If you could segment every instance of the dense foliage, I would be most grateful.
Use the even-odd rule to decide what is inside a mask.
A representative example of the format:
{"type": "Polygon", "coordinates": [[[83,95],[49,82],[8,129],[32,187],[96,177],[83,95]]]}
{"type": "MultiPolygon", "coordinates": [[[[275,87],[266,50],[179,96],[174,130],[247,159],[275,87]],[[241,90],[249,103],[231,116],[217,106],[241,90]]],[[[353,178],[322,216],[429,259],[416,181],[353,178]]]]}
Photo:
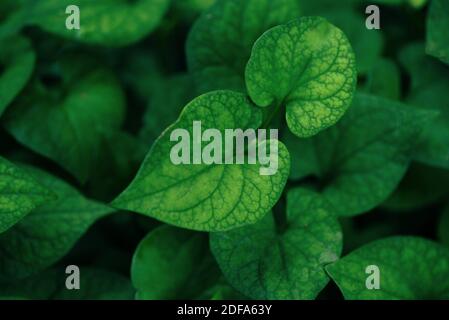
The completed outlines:
{"type": "Polygon", "coordinates": [[[449,299],[449,0],[108,0],[1,0],[0,5],[0,299],[449,299]],[[279,129],[279,138],[265,141],[267,147],[278,145],[277,172],[272,175],[260,175],[261,164],[174,164],[170,157],[172,131],[181,127],[191,134],[193,121],[200,121],[203,129],[279,129]],[[66,268],[69,264],[81,267],[81,290],[66,290],[66,268]],[[374,3],[380,7],[380,30],[365,27],[365,7],[374,3]],[[82,17],[80,30],[66,28],[66,6],[78,5],[82,17]],[[367,267],[374,265],[380,272],[380,289],[367,288],[367,267]]]}

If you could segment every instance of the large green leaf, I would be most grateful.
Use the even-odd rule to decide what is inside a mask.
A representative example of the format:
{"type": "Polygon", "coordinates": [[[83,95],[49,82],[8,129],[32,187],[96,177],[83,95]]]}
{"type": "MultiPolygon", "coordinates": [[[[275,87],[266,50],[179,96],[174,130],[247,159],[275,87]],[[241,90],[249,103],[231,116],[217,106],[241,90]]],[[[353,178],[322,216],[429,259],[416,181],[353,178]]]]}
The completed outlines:
{"type": "Polygon", "coordinates": [[[425,55],[424,46],[419,43],[415,43],[408,46],[401,52],[400,59],[406,69],[411,77],[411,91],[407,99],[408,102],[421,108],[429,110],[436,110],[440,112],[439,116],[425,131],[422,139],[416,151],[415,159],[428,165],[449,169],[449,149],[447,142],[449,139],[449,101],[447,98],[447,92],[449,89],[449,68],[435,59],[425,55]]]}
{"type": "Polygon", "coordinates": [[[291,131],[299,137],[307,137],[312,136],[334,124],[342,117],[350,105],[356,86],[356,70],[354,54],[350,44],[343,32],[322,18],[314,17],[305,17],[274,28],[266,32],[256,43],[253,48],[251,57],[246,68],[246,83],[250,97],[256,104],[262,107],[272,106],[275,112],[280,108],[285,106],[287,123],[291,131]]]}
{"type": "Polygon", "coordinates": [[[18,37],[5,39],[0,41],[0,116],[1,116],[6,107],[10,104],[17,95],[24,87],[28,81],[33,71],[35,60],[35,54],[31,47],[29,42],[26,38],[18,37]]]}
{"type": "MultiPolygon", "coordinates": [[[[186,228],[205,231],[221,231],[256,222],[264,216],[278,200],[288,177],[290,166],[289,154],[284,145],[273,140],[258,143],[259,147],[266,143],[267,150],[275,150],[275,145],[278,144],[278,159],[273,159],[278,165],[278,171],[272,175],[260,175],[262,167],[260,162],[256,164],[236,164],[193,164],[175,165],[170,158],[171,148],[178,144],[169,139],[175,129],[186,129],[189,133],[190,144],[193,133],[193,121],[201,121],[202,131],[210,128],[217,129],[224,138],[226,129],[241,129],[258,128],[262,121],[262,113],[260,109],[251,104],[244,94],[228,91],[216,91],[198,97],[187,105],[176,122],[166,130],[153,146],[133,182],[113,203],[115,207],[145,214],[167,223],[186,228]]],[[[197,141],[204,148],[208,143],[197,141]]],[[[192,159],[193,148],[190,148],[189,154],[192,159]]]]}
{"type": "Polygon", "coordinates": [[[5,159],[0,156],[0,234],[6,231],[34,209],[47,202],[54,200],[55,196],[51,190],[42,185],[26,172],[17,167],[5,159]]]}
{"type": "Polygon", "coordinates": [[[190,299],[198,297],[218,279],[218,269],[209,251],[208,238],[206,234],[179,229],[169,226],[162,226],[152,231],[141,241],[134,254],[131,270],[132,282],[137,291],[136,298],[149,300],[158,299],[190,299]]]}
{"type": "Polygon", "coordinates": [[[430,6],[427,19],[427,32],[426,51],[433,56],[436,57],[449,65],[449,34],[446,32],[449,28],[449,2],[446,0],[432,0],[430,6]]]}
{"type": "Polygon", "coordinates": [[[339,287],[346,299],[407,299],[449,299],[449,250],[438,244],[422,238],[414,237],[393,237],[373,242],[358,249],[325,268],[339,287]],[[367,278],[371,275],[365,271],[370,266],[378,266],[380,276],[380,289],[368,289],[366,285],[367,278]]]}
{"type": "Polygon", "coordinates": [[[32,0],[26,0],[22,10],[24,11],[26,18],[25,24],[36,25],[47,31],[64,37],[92,44],[97,44],[111,46],[121,46],[128,45],[140,40],[157,27],[168,8],[170,3],[170,0],[138,0],[134,1],[120,0],[42,0],[38,1],[32,0]],[[66,20],[69,16],[66,12],[66,8],[71,5],[75,5],[79,7],[80,11],[80,30],[69,30],[66,26],[66,20]]]}
{"type": "Polygon", "coordinates": [[[297,0],[217,0],[217,2],[200,17],[190,32],[187,43],[187,54],[189,69],[194,75],[197,88],[201,93],[219,89],[230,89],[245,92],[245,82],[244,77],[245,67],[251,53],[251,49],[255,41],[267,30],[272,27],[289,21],[294,18],[299,17],[299,12],[297,0]]]}
{"type": "Polygon", "coordinates": [[[4,126],[18,141],[34,151],[50,158],[78,178],[81,182],[85,182],[98,165],[98,149],[103,135],[102,130],[112,131],[117,130],[121,125],[124,118],[125,106],[123,93],[115,77],[109,70],[97,67],[95,61],[81,56],[67,56],[62,60],[56,62],[44,70],[35,78],[30,86],[4,114],[4,126]]]}
{"type": "Polygon", "coordinates": [[[65,268],[56,268],[45,271],[37,275],[29,277],[13,283],[0,284],[0,292],[15,300],[17,299],[46,300],[50,299],[55,300],[132,300],[134,293],[130,280],[119,274],[105,270],[88,267],[80,267],[80,290],[68,290],[65,285],[68,276],[70,275],[65,273],[65,268]]]}
{"type": "Polygon", "coordinates": [[[220,267],[230,284],[247,296],[256,299],[314,299],[329,281],[323,267],[327,264],[337,260],[341,253],[342,247],[342,233],[338,222],[329,204],[318,195],[312,192],[301,189],[295,189],[289,192],[287,202],[287,218],[285,230],[278,230],[272,215],[268,215],[261,221],[253,225],[222,233],[211,233],[211,249],[218,262],[220,267]]]}
{"type": "MultiPolygon", "coordinates": [[[[315,152],[307,157],[308,152],[297,158],[298,166],[315,169],[308,174],[317,176],[320,181],[319,190],[334,206],[337,213],[344,216],[351,216],[366,212],[383,202],[395,189],[406,172],[413,148],[424,126],[436,113],[426,111],[374,96],[359,94],[355,99],[352,107],[343,119],[335,126],[312,138],[313,147],[315,152]],[[306,162],[311,162],[317,164],[312,166],[306,162]]],[[[298,140],[297,148],[307,148],[310,142],[298,140]]]]}
{"type": "Polygon", "coordinates": [[[28,172],[44,185],[57,193],[59,199],[35,209],[27,216],[7,231],[0,235],[0,277],[15,278],[23,278],[43,270],[64,256],[95,221],[114,210],[102,204],[87,199],[71,186],[45,172],[32,168],[27,168],[28,172]]]}

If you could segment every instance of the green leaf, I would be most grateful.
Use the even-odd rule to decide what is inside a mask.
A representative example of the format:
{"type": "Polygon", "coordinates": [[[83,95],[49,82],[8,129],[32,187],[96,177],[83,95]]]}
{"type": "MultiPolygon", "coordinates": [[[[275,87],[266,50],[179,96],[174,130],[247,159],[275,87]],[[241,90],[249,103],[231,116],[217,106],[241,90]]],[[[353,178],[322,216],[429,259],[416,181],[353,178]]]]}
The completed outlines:
{"type": "Polygon", "coordinates": [[[274,106],[275,110],[285,104],[287,124],[291,131],[299,137],[307,137],[312,136],[334,124],[342,117],[350,105],[355,89],[357,75],[354,56],[351,46],[343,32],[329,23],[325,19],[316,17],[305,17],[274,28],[266,32],[256,43],[253,48],[251,57],[246,68],[246,81],[249,94],[252,100],[258,105],[262,107],[274,106]]]}
{"type": "Polygon", "coordinates": [[[333,24],[342,30],[348,38],[354,50],[357,64],[356,65],[359,74],[365,74],[371,70],[379,59],[382,53],[383,47],[383,39],[381,30],[370,30],[365,27],[365,22],[366,16],[360,15],[357,11],[344,9],[331,11],[323,10],[320,16],[324,16],[326,18],[333,24]]]}
{"type": "MultiPolygon", "coordinates": [[[[202,131],[211,128],[219,130],[224,138],[226,129],[240,129],[259,128],[262,121],[262,113],[260,109],[252,105],[243,94],[230,91],[216,91],[201,96],[195,99],[186,106],[180,117],[154,144],[133,182],[113,203],[115,207],[145,214],[167,223],[185,228],[203,231],[223,231],[256,222],[264,216],[278,200],[288,177],[290,166],[289,153],[282,143],[278,143],[278,171],[272,175],[260,175],[261,164],[194,164],[174,165],[170,158],[171,149],[178,143],[170,141],[171,133],[177,129],[187,129],[191,138],[193,134],[193,121],[201,121],[202,131]]],[[[267,142],[267,151],[271,148],[274,140],[267,142]]],[[[206,144],[203,140],[201,143],[202,149],[206,144]]],[[[189,151],[191,159],[193,149],[189,151]]]]}
{"type": "Polygon", "coordinates": [[[94,198],[109,202],[119,194],[123,189],[133,178],[144,158],[147,151],[147,145],[140,141],[138,138],[123,131],[114,131],[110,132],[103,132],[99,153],[100,157],[99,161],[100,165],[96,167],[87,186],[90,196],[94,198]]]}
{"type": "Polygon", "coordinates": [[[34,209],[41,205],[54,199],[54,195],[50,190],[39,183],[31,176],[5,159],[0,156],[0,235],[19,221],[34,209]]]}
{"type": "Polygon", "coordinates": [[[9,296],[16,296],[21,299],[42,300],[128,300],[133,299],[134,291],[129,280],[121,275],[105,270],[88,267],[80,267],[80,290],[68,290],[65,285],[68,274],[65,273],[65,267],[63,268],[56,268],[45,271],[37,275],[12,283],[0,285],[0,292],[9,296]]]}
{"type": "Polygon", "coordinates": [[[256,224],[228,232],[211,234],[211,249],[223,273],[231,285],[250,298],[259,299],[314,299],[330,280],[323,269],[325,265],[338,259],[342,249],[342,235],[339,224],[328,203],[315,193],[302,189],[295,189],[289,192],[287,202],[287,214],[286,229],[281,231],[277,230],[272,214],[267,216],[256,224]]]}
{"type": "Polygon", "coordinates": [[[167,127],[174,122],[175,122],[180,112],[185,105],[194,98],[194,85],[190,76],[183,74],[179,74],[166,79],[162,79],[153,85],[152,92],[148,106],[143,119],[144,124],[139,134],[140,138],[147,144],[149,145],[154,142],[167,127]]]}
{"type": "Polygon", "coordinates": [[[6,108],[24,87],[28,81],[33,71],[35,60],[35,54],[31,47],[29,42],[26,38],[18,37],[6,39],[0,41],[0,47],[2,48],[0,51],[0,117],[6,108]]]}
{"type": "MultiPolygon", "coordinates": [[[[343,216],[351,216],[367,212],[386,200],[396,188],[406,172],[410,161],[412,151],[423,128],[436,113],[426,111],[374,96],[359,94],[355,99],[352,107],[343,119],[335,126],[323,132],[312,139],[315,152],[311,158],[298,157],[299,165],[312,167],[306,163],[313,161],[317,163],[316,171],[308,173],[319,178],[319,190],[334,206],[337,213],[343,216]]],[[[303,142],[298,140],[298,148],[302,148],[303,142]]]]}
{"type": "Polygon", "coordinates": [[[438,231],[438,235],[443,244],[444,244],[449,247],[449,206],[447,207],[446,207],[442,214],[439,222],[438,231]]]}
{"type": "Polygon", "coordinates": [[[363,91],[371,94],[394,100],[400,100],[401,94],[401,76],[400,71],[397,65],[392,61],[388,59],[381,59],[376,62],[371,70],[367,74],[367,81],[363,88],[363,91]]]}
{"type": "Polygon", "coordinates": [[[425,55],[423,44],[415,43],[408,46],[401,52],[400,59],[402,63],[412,78],[412,88],[407,100],[412,105],[428,110],[436,110],[440,112],[439,117],[433,121],[431,125],[427,127],[418,146],[414,157],[416,160],[428,165],[449,169],[449,148],[447,142],[449,139],[449,103],[447,97],[447,92],[449,89],[449,68],[435,59],[425,55]]]}
{"type": "Polygon", "coordinates": [[[439,59],[449,65],[449,36],[447,32],[449,28],[449,2],[446,0],[432,0],[430,6],[427,19],[427,31],[426,52],[431,55],[439,59]]]}
{"type": "Polygon", "coordinates": [[[410,76],[411,78],[411,91],[414,92],[438,82],[447,80],[447,75],[449,71],[449,68],[435,59],[426,55],[424,44],[419,42],[415,42],[408,45],[401,50],[399,56],[399,60],[402,65],[410,76]]]}
{"type": "Polygon", "coordinates": [[[254,43],[267,29],[299,17],[300,13],[297,0],[217,0],[215,4],[200,17],[191,30],[187,42],[187,54],[189,70],[194,76],[198,91],[202,93],[220,89],[227,89],[245,92],[245,82],[244,77],[245,67],[251,53],[251,49],[254,43]]]}
{"type": "Polygon", "coordinates": [[[449,169],[449,147],[448,143],[449,139],[449,99],[447,99],[447,95],[449,88],[449,77],[445,80],[413,92],[408,100],[412,104],[420,107],[425,110],[434,110],[441,113],[424,132],[418,148],[415,153],[415,159],[425,164],[439,167],[449,169]]]}
{"type": "MultiPolygon", "coordinates": [[[[370,2],[370,3],[377,4],[394,5],[398,6],[399,5],[407,4],[416,9],[419,9],[423,7],[429,1],[427,0],[375,0],[370,2]]],[[[362,0],[358,0],[360,1],[362,0]]]]}
{"type": "Polygon", "coordinates": [[[444,169],[437,168],[417,163],[412,163],[407,173],[394,193],[388,198],[386,202],[382,204],[382,207],[392,211],[407,211],[424,207],[444,199],[449,193],[449,171],[444,169]]]}
{"type": "Polygon", "coordinates": [[[71,186],[45,172],[32,168],[27,168],[28,172],[44,185],[57,193],[59,199],[35,209],[27,216],[6,232],[0,234],[0,277],[15,278],[23,278],[45,269],[64,256],[95,221],[114,210],[102,204],[87,199],[71,186]]]}
{"type": "Polygon", "coordinates": [[[76,177],[80,182],[85,182],[98,165],[98,151],[104,130],[109,131],[118,130],[122,123],[124,118],[125,107],[124,96],[120,86],[113,74],[107,69],[97,67],[98,63],[86,57],[67,55],[64,59],[55,63],[44,70],[33,80],[32,84],[25,92],[7,111],[4,116],[3,123],[7,130],[18,141],[32,150],[53,160],[76,177]]]}
{"type": "Polygon", "coordinates": [[[449,250],[438,244],[422,238],[414,237],[393,237],[373,242],[358,249],[334,263],[326,267],[329,274],[339,287],[346,299],[372,299],[381,300],[399,299],[403,300],[416,299],[449,299],[449,250]],[[370,274],[365,272],[367,267],[372,265],[378,266],[380,273],[380,290],[369,290],[366,286],[366,281],[370,274]]]}
{"type": "Polygon", "coordinates": [[[136,298],[145,300],[164,299],[191,299],[199,296],[217,280],[219,271],[209,251],[207,234],[197,233],[168,226],[162,226],[149,233],[139,244],[134,254],[131,269],[132,282],[137,291],[136,298]]]}
{"type": "Polygon", "coordinates": [[[154,30],[159,24],[168,9],[170,2],[169,0],[138,0],[134,1],[120,0],[43,0],[39,1],[27,0],[23,7],[27,17],[27,24],[39,26],[44,30],[66,38],[79,41],[90,44],[96,44],[110,46],[123,46],[131,44],[140,40],[154,30]],[[69,30],[66,26],[66,21],[70,15],[66,13],[66,8],[71,5],[77,5],[80,10],[80,30],[69,30]]]}
{"type": "Polygon", "coordinates": [[[173,8],[176,13],[184,20],[190,22],[194,20],[200,14],[211,7],[217,0],[173,0],[173,8]]]}

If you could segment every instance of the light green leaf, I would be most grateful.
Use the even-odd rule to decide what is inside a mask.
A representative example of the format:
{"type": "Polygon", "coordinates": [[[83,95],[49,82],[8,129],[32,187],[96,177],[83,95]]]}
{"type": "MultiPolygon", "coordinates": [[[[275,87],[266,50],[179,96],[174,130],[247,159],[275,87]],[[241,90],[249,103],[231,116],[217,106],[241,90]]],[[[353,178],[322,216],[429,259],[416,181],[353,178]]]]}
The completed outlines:
{"type": "Polygon", "coordinates": [[[134,254],[131,269],[132,282],[137,291],[136,298],[145,300],[164,299],[190,299],[198,297],[218,279],[219,271],[209,251],[207,234],[193,232],[168,226],[162,226],[149,233],[139,244],[134,254]]]}
{"type": "Polygon", "coordinates": [[[109,46],[123,46],[131,44],[140,40],[156,28],[159,24],[168,9],[170,2],[169,0],[138,0],[134,1],[120,0],[42,0],[38,1],[32,0],[27,0],[23,7],[27,18],[26,23],[32,25],[36,25],[47,31],[63,37],[91,44],[97,44],[109,46]],[[66,20],[69,16],[66,12],[66,8],[71,5],[77,5],[80,10],[80,30],[69,30],[66,26],[66,20]]]}
{"type": "Polygon", "coordinates": [[[357,75],[354,56],[351,46],[343,32],[329,23],[325,19],[316,17],[305,17],[274,28],[266,32],[254,45],[251,57],[246,68],[246,81],[249,94],[252,100],[261,107],[273,106],[275,110],[285,105],[287,123],[291,131],[299,137],[307,137],[312,136],[334,124],[342,117],[350,105],[355,89],[357,75]]]}
{"type": "Polygon", "coordinates": [[[65,285],[68,274],[65,273],[65,267],[51,269],[34,276],[12,283],[0,285],[0,291],[5,294],[22,298],[34,300],[129,300],[133,299],[134,292],[130,280],[121,275],[105,270],[94,268],[80,266],[80,290],[68,290],[65,285]]]}
{"type": "Polygon", "coordinates": [[[28,81],[33,71],[35,60],[35,55],[30,45],[29,41],[25,38],[19,37],[5,39],[0,41],[0,47],[2,48],[0,51],[0,117],[6,108],[24,87],[28,81]]]}
{"type": "Polygon", "coordinates": [[[406,47],[401,53],[400,60],[412,78],[412,88],[407,100],[412,105],[428,110],[438,110],[440,114],[425,131],[415,153],[415,159],[425,164],[442,168],[449,169],[449,147],[447,143],[449,139],[449,101],[447,98],[447,93],[449,89],[449,68],[435,59],[425,55],[423,44],[416,43],[406,47]]]}
{"type": "Polygon", "coordinates": [[[287,216],[286,229],[282,231],[277,230],[272,214],[268,215],[262,220],[256,224],[228,232],[211,234],[211,249],[221,269],[229,283],[248,297],[256,299],[314,299],[330,280],[323,269],[325,265],[338,259],[342,249],[342,235],[339,224],[328,203],[315,193],[301,189],[295,189],[289,192],[287,202],[287,216]]]}
{"type": "Polygon", "coordinates": [[[449,2],[446,0],[432,0],[430,6],[427,19],[427,31],[426,52],[431,55],[439,59],[449,65],[449,35],[446,30],[449,30],[449,2]]]}
{"type": "Polygon", "coordinates": [[[449,206],[447,207],[446,207],[441,216],[439,223],[438,229],[438,233],[439,237],[443,244],[444,244],[449,247],[449,206]]]}
{"type": "MultiPolygon", "coordinates": [[[[177,129],[185,129],[189,132],[191,145],[193,133],[193,121],[201,121],[202,132],[210,128],[218,129],[222,136],[225,137],[225,129],[237,129],[259,128],[262,121],[262,113],[260,109],[251,104],[244,94],[228,91],[216,91],[201,96],[195,99],[185,107],[179,119],[156,141],[133,182],[113,203],[115,207],[145,214],[167,223],[185,228],[203,231],[223,231],[258,221],[272,208],[279,198],[288,177],[290,166],[289,153],[282,143],[278,143],[278,171],[273,175],[260,175],[261,164],[204,164],[174,165],[170,158],[171,149],[180,142],[170,141],[171,133],[177,129]]],[[[269,151],[275,141],[269,140],[266,146],[269,151]]],[[[201,142],[202,148],[210,143],[201,142]]],[[[192,160],[193,147],[189,153],[192,160]]]]}
{"type": "MultiPolygon", "coordinates": [[[[385,99],[373,96],[358,94],[355,99],[352,107],[343,119],[335,126],[323,132],[312,139],[315,152],[312,158],[299,157],[300,165],[310,167],[305,162],[316,161],[316,172],[308,172],[320,179],[319,191],[334,205],[337,214],[344,216],[351,216],[367,212],[386,200],[389,195],[394,191],[406,172],[410,159],[412,150],[423,128],[436,114],[385,99]]],[[[298,139],[298,149],[304,143],[298,139]]]]}
{"type": "Polygon", "coordinates": [[[438,244],[422,238],[414,237],[393,237],[373,242],[358,249],[334,263],[325,268],[333,280],[337,283],[345,298],[350,300],[369,299],[385,300],[396,299],[407,300],[412,299],[449,299],[449,250],[438,244]],[[380,290],[367,290],[366,281],[370,274],[365,272],[367,267],[373,265],[378,266],[380,273],[380,290]]]}
{"type": "Polygon", "coordinates": [[[72,187],[60,180],[38,169],[28,168],[28,172],[44,185],[57,193],[59,199],[35,209],[27,216],[6,232],[0,234],[0,277],[13,278],[23,278],[45,269],[64,256],[95,221],[114,210],[94,201],[88,200],[72,187]]]}
{"type": "Polygon", "coordinates": [[[32,84],[20,98],[6,112],[3,119],[4,125],[10,134],[21,143],[34,151],[51,159],[78,178],[81,182],[85,182],[98,165],[98,152],[103,130],[111,131],[118,130],[124,120],[125,105],[123,93],[119,84],[114,76],[109,70],[97,67],[98,63],[88,58],[68,55],[62,60],[51,65],[33,80],[32,84]]]}
{"type": "Polygon", "coordinates": [[[17,167],[5,159],[0,156],[0,234],[6,231],[34,209],[43,204],[54,200],[55,195],[47,188],[42,185],[26,172],[17,167]]]}
{"type": "Polygon", "coordinates": [[[190,32],[187,43],[187,54],[189,71],[193,73],[198,91],[202,93],[219,89],[230,89],[245,92],[245,82],[244,77],[245,67],[251,53],[251,49],[255,41],[267,30],[272,27],[289,21],[300,16],[297,0],[217,0],[215,4],[200,17],[190,32]]]}

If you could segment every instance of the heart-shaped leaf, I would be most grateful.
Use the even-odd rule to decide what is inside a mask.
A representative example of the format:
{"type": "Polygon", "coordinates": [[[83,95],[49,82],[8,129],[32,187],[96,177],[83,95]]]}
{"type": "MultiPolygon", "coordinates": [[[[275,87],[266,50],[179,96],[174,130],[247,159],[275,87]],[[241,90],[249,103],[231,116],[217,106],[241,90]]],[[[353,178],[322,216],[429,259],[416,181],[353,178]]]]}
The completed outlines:
{"type": "Polygon", "coordinates": [[[220,267],[230,284],[247,296],[256,299],[314,299],[330,280],[324,270],[324,265],[337,260],[341,253],[342,247],[342,234],[339,224],[328,203],[315,193],[301,189],[295,189],[289,192],[287,202],[287,220],[285,230],[278,231],[271,214],[256,224],[227,232],[211,234],[211,249],[220,267]]]}
{"type": "Polygon", "coordinates": [[[198,97],[186,106],[177,122],[168,128],[153,146],[136,177],[129,187],[112,203],[115,207],[145,214],[167,223],[186,228],[204,231],[221,231],[256,222],[264,216],[278,200],[288,177],[290,166],[289,154],[284,145],[276,140],[259,141],[258,147],[265,146],[267,150],[275,151],[278,144],[277,152],[271,158],[278,169],[273,175],[261,175],[264,166],[259,162],[255,164],[245,163],[238,165],[234,158],[230,164],[227,157],[223,160],[224,151],[218,162],[214,160],[209,165],[203,162],[177,165],[171,160],[171,153],[175,146],[186,141],[171,141],[171,136],[178,129],[185,129],[188,133],[188,143],[197,145],[185,152],[190,160],[195,157],[193,148],[203,149],[208,144],[193,132],[194,122],[201,122],[201,128],[203,132],[208,129],[215,129],[220,138],[215,137],[211,138],[213,144],[218,141],[221,149],[226,143],[220,140],[226,136],[226,130],[240,129],[244,131],[259,128],[262,121],[262,112],[242,94],[230,91],[216,91],[198,97]]]}
{"type": "Polygon", "coordinates": [[[10,134],[21,143],[36,152],[53,160],[75,176],[82,182],[86,181],[98,164],[98,149],[103,135],[102,130],[111,131],[118,130],[122,123],[124,118],[125,107],[124,96],[120,86],[113,74],[107,69],[97,67],[97,62],[88,58],[81,58],[68,55],[64,59],[53,64],[37,75],[27,90],[8,110],[4,115],[4,125],[10,134]]]}
{"type": "Polygon", "coordinates": [[[193,74],[198,91],[202,93],[220,89],[227,89],[245,92],[245,82],[244,77],[245,67],[251,53],[251,49],[254,43],[266,30],[277,25],[288,22],[292,19],[299,17],[300,13],[297,0],[217,0],[215,4],[202,15],[195,24],[190,32],[187,43],[187,53],[189,69],[193,74]]]}
{"type": "Polygon", "coordinates": [[[376,241],[362,247],[352,252],[338,261],[326,267],[327,272],[337,284],[346,299],[354,300],[365,299],[385,300],[396,299],[406,300],[415,299],[449,299],[449,249],[426,239],[415,237],[393,237],[376,241]],[[377,275],[379,281],[378,289],[366,285],[376,285],[377,275]]]}
{"type": "Polygon", "coordinates": [[[262,107],[272,106],[274,114],[280,108],[285,106],[287,123],[291,131],[299,137],[307,137],[312,136],[334,124],[342,117],[350,105],[356,86],[356,70],[354,54],[350,44],[343,32],[322,18],[316,17],[305,17],[280,26],[275,27],[263,34],[254,45],[251,56],[246,69],[246,83],[250,97],[256,104],[262,107]]]}

